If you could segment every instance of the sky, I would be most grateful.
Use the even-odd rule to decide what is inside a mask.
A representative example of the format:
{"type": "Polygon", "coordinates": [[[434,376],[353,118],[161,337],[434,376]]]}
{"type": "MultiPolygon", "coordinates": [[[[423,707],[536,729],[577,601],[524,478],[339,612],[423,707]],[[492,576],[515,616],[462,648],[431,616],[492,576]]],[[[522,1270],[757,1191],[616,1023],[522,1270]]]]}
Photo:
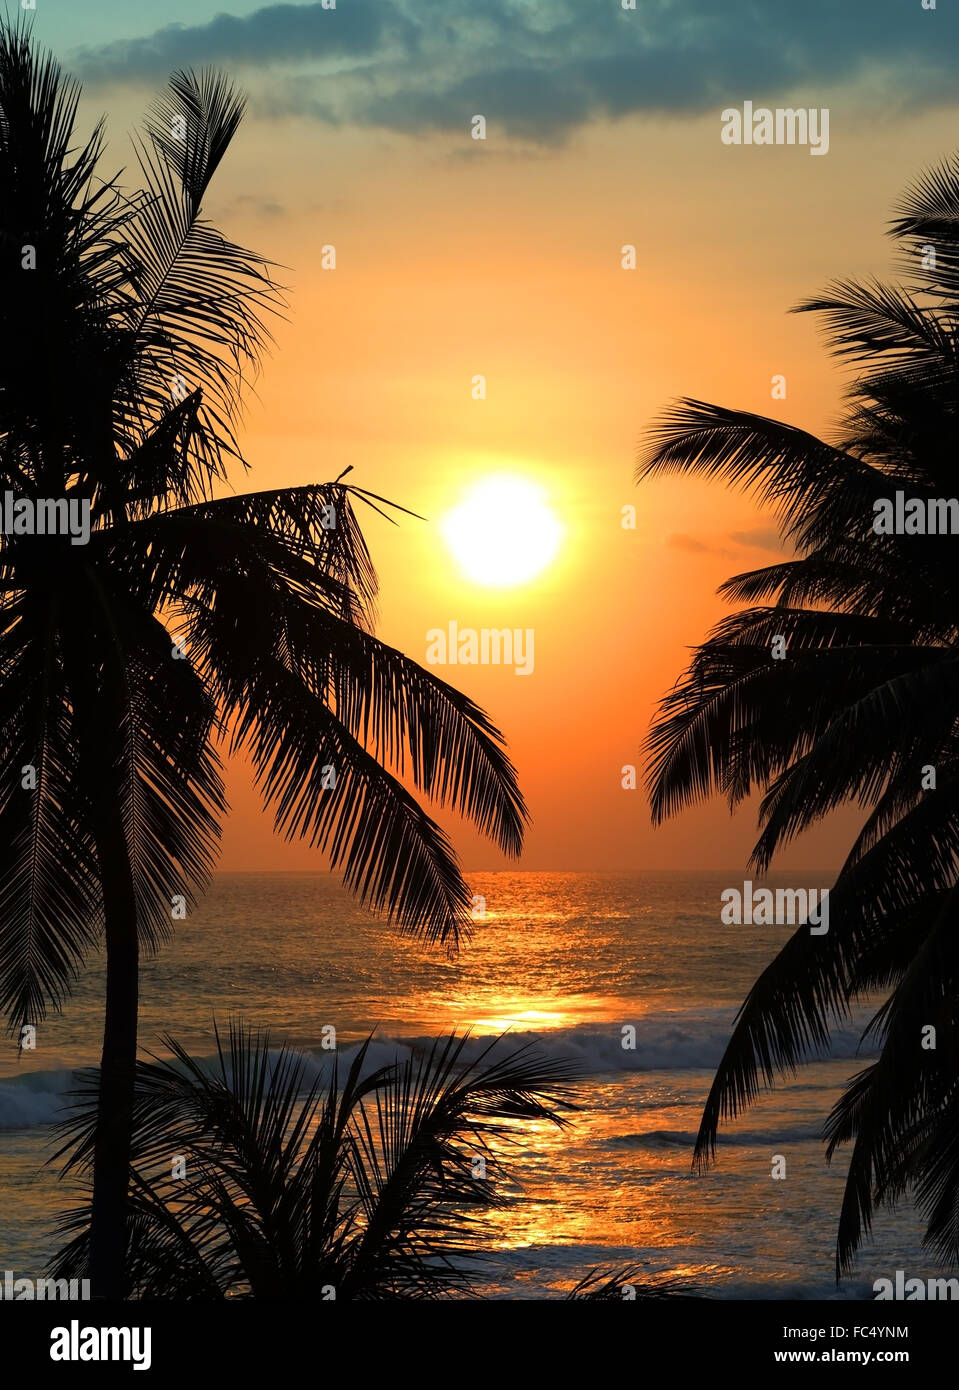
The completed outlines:
{"type": "MultiPolygon", "coordinates": [[[[639,0],[635,11],[616,0],[336,0],[336,5],[113,1],[35,0],[34,32],[83,83],[82,126],[106,112],[111,164],[136,177],[127,135],[173,68],[214,64],[227,70],[249,97],[248,115],[212,187],[205,213],[230,236],[279,262],[290,306],[249,404],[241,441],[252,471],[237,489],[325,481],[352,467],[351,480],[420,514],[392,528],[372,514],[366,532],[381,579],[379,636],[424,663],[431,628],[533,629],[536,666],[526,677],[498,665],[435,668],[484,706],[506,736],[533,819],[520,868],[539,869],[743,868],[757,831],[754,803],[732,816],[717,801],[653,828],[642,786],[643,743],[659,699],[682,673],[690,650],[728,610],[714,592],[724,579],[782,556],[773,520],[745,496],[694,478],[634,482],[635,458],[654,419],[680,395],[756,411],[835,438],[846,375],[824,350],[813,318],[787,310],[835,278],[894,274],[885,228],[900,195],[921,170],[951,153],[959,24],[949,5],[927,11],[920,1],[639,0]],[[530,583],[490,589],[462,576],[442,537],[442,519],[478,481],[505,472],[537,484],[564,531],[557,559],[530,583]],[[815,158],[807,147],[723,145],[721,111],[758,105],[830,109],[829,153],[815,158]],[[623,789],[622,768],[639,768],[639,788],[623,789]],[[622,269],[622,246],[636,246],[636,269],[622,269]],[[475,114],[486,116],[486,140],[471,136],[475,114]],[[323,246],[336,246],[336,269],[323,269],[323,246]],[[785,376],[785,399],[772,399],[772,377],[785,376]],[[486,377],[486,399],[472,398],[475,375],[486,377]],[[623,507],[636,508],[635,528],[623,527],[623,507]]],[[[321,868],[318,852],[276,838],[241,765],[231,765],[222,864],[225,869],[321,868]]],[[[856,814],[844,811],[788,848],[779,866],[837,867],[848,845],[856,814]]],[[[504,867],[507,861],[454,817],[440,813],[468,870],[504,867]]]]}

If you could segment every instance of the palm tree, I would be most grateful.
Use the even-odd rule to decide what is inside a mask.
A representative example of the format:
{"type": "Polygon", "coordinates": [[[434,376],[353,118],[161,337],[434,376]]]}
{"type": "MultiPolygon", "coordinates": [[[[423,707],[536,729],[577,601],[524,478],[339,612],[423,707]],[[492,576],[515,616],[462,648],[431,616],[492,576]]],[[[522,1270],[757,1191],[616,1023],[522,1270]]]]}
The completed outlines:
{"type": "Polygon", "coordinates": [[[587,1273],[566,1296],[566,1301],[629,1301],[668,1298],[691,1298],[703,1296],[701,1288],[693,1281],[685,1278],[661,1277],[650,1280],[644,1265],[636,1264],[616,1270],[593,1270],[587,1273]]]}
{"type": "Polygon", "coordinates": [[[9,533],[0,539],[0,1001],[14,1031],[61,1006],[82,963],[102,942],[106,951],[105,1023],[95,1139],[90,1273],[96,1295],[122,1295],[137,1033],[138,953],[167,939],[178,897],[190,904],[208,881],[225,806],[217,746],[246,750],[278,830],[324,849],[358,898],[402,927],[453,947],[469,924],[469,896],[450,842],[405,784],[461,812],[510,854],[519,851],[526,812],[500,735],[477,705],[372,635],[376,579],[352,506],[357,499],[380,510],[380,499],[341,482],[221,497],[231,462],[243,463],[235,433],[243,389],[269,339],[264,319],[283,303],[269,263],[225,238],[201,216],[201,202],[242,118],[243,102],[220,74],[177,73],[151,111],[136,146],[145,189],[128,195],[116,177],[101,177],[102,127],[84,144],[73,135],[79,92],[50,57],[35,53],[26,28],[0,26],[0,493],[90,506],[90,537],[9,533]]]}
{"type": "MultiPolygon", "coordinates": [[[[466,1036],[437,1040],[423,1055],[371,1070],[366,1062],[371,1037],[356,1052],[344,1077],[333,1058],[327,1075],[310,1076],[307,1058],[285,1046],[272,1051],[270,1036],[232,1022],[225,1045],[218,1032],[212,1066],[195,1061],[174,1038],[164,1038],[172,1056],[139,1062],[131,1159],[131,1225],[128,1282],[136,1297],[174,1299],[372,1300],[440,1297],[474,1292],[475,1270],[467,1260],[489,1227],[485,1214],[514,1202],[503,1152],[523,1121],[565,1126],[574,1069],[566,1062],[542,1056],[529,1044],[503,1052],[501,1038],[488,1042],[471,1062],[463,1058],[466,1036]]],[[[83,1173],[93,1153],[99,1093],[94,1075],[77,1094],[72,1115],[65,1123],[67,1171],[83,1173]]],[[[89,1207],[65,1213],[60,1230],[73,1237],[52,1263],[51,1274],[84,1266],[89,1242],[89,1207]]]]}
{"type": "MultiPolygon", "coordinates": [[[[170,1055],[138,1061],[131,1159],[131,1217],[127,1282],[135,1297],[180,1300],[251,1298],[289,1301],[423,1299],[476,1295],[478,1243],[497,1232],[487,1217],[523,1199],[505,1155],[524,1123],[568,1126],[577,1064],[543,1056],[534,1043],[504,1049],[506,1034],[487,1041],[471,1060],[464,1055],[469,1035],[436,1039],[424,1053],[374,1069],[367,1061],[372,1035],[356,1050],[344,1077],[334,1054],[324,1072],[286,1045],[274,1049],[269,1033],[232,1021],[225,1044],[215,1026],[216,1057],[201,1063],[169,1035],[163,1040],[170,1055]]],[[[650,1278],[642,1265],[591,1271],[565,1297],[571,1301],[695,1296],[698,1287],[688,1279],[650,1278]]],[[[65,1158],[63,1175],[86,1175],[93,1154],[98,1110],[98,1076],[82,1073],[72,1106],[59,1128],[66,1141],[50,1162],[65,1158]]],[[[59,1229],[69,1240],[50,1263],[50,1278],[63,1278],[88,1262],[90,1209],[88,1202],[60,1216],[59,1229]]]]}
{"type": "Polygon", "coordinates": [[[763,872],[781,846],[835,808],[854,800],[865,816],[830,895],[829,932],[817,937],[801,926],[755,983],[742,1006],[706,1103],[693,1162],[702,1168],[714,1158],[718,1126],[829,1041],[831,1030],[859,1002],[883,1001],[867,1029],[879,1058],[852,1080],[827,1121],[828,1154],[852,1144],[837,1240],[837,1277],[850,1266],[877,1207],[913,1192],[926,1223],[925,1239],[944,1260],[959,1259],[959,932],[959,738],[959,571],[954,544],[943,536],[875,534],[873,504],[898,492],[923,499],[956,496],[955,439],[959,402],[959,158],[925,173],[905,196],[892,227],[906,271],[902,287],[841,281],[798,309],[822,314],[832,348],[855,364],[843,437],[833,445],[778,421],[689,399],[674,407],[656,427],[638,473],[695,472],[745,486],[776,511],[795,557],[730,579],[719,591],[742,608],[717,626],[695,655],[650,733],[649,779],[654,821],[719,791],[733,808],[761,790],[760,833],[750,864],[763,872]],[[787,638],[787,659],[771,659],[774,636],[787,638]]]}

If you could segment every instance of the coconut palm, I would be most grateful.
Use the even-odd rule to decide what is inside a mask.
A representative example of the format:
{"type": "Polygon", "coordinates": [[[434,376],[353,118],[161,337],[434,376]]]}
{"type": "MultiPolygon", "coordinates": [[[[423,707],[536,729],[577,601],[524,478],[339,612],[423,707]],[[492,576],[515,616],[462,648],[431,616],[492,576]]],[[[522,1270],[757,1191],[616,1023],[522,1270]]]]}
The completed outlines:
{"type": "Polygon", "coordinates": [[[657,1277],[651,1280],[644,1265],[635,1264],[616,1270],[595,1269],[587,1273],[565,1296],[567,1301],[628,1301],[669,1298],[692,1298],[704,1296],[700,1286],[687,1278],[657,1277]]]}
{"type": "MultiPolygon", "coordinates": [[[[139,1060],[131,1157],[131,1228],[126,1279],[135,1297],[183,1300],[250,1298],[290,1301],[424,1299],[475,1295],[483,1243],[498,1233],[488,1217],[523,1200],[507,1154],[527,1123],[567,1127],[574,1103],[577,1064],[542,1055],[536,1044],[506,1046],[506,1035],[483,1042],[453,1033],[433,1042],[424,1052],[377,1067],[370,1058],[371,1034],[343,1069],[334,1055],[325,1062],[271,1042],[270,1034],[233,1021],[225,1042],[215,1026],[216,1055],[200,1061],[169,1035],[164,1040],[170,1056],[139,1060]]],[[[641,1265],[589,1271],[565,1297],[571,1301],[695,1296],[699,1289],[689,1280],[650,1276],[641,1265]]],[[[97,1074],[82,1073],[68,1113],[58,1126],[66,1142],[51,1161],[66,1157],[64,1175],[83,1177],[93,1156],[98,1103],[97,1074]]],[[[49,1265],[51,1278],[70,1276],[89,1259],[89,1202],[61,1215],[58,1228],[68,1241],[49,1265]]]]}
{"type": "MultiPolygon", "coordinates": [[[[131,1225],[127,1277],[134,1296],[173,1299],[363,1300],[440,1297],[474,1292],[476,1243],[489,1233],[488,1214],[517,1200],[503,1148],[517,1138],[521,1121],[564,1125],[571,1109],[571,1064],[542,1056],[534,1045],[504,1049],[500,1038],[485,1043],[471,1061],[464,1054],[467,1036],[438,1039],[425,1053],[375,1068],[369,1064],[370,1038],[357,1049],[347,1069],[332,1057],[323,1069],[285,1045],[274,1050],[269,1035],[233,1022],[225,1042],[216,1031],[216,1056],[204,1065],[172,1038],[163,1039],[172,1055],[139,1062],[131,1159],[131,1225]]],[[[81,1174],[93,1156],[98,1096],[93,1076],[77,1093],[67,1130],[68,1171],[81,1174]]],[[[83,1206],[63,1216],[60,1230],[71,1238],[50,1268],[74,1271],[87,1260],[89,1209],[83,1206]]]]}
{"type": "Polygon", "coordinates": [[[849,1267],[879,1204],[895,1202],[911,1188],[926,1219],[926,1239],[947,1261],[959,1259],[959,933],[956,929],[959,838],[959,575],[954,538],[874,533],[875,503],[898,492],[924,499],[957,495],[955,445],[959,391],[959,158],[924,175],[906,195],[892,228],[905,270],[902,286],[841,281],[798,308],[822,315],[830,344],[855,366],[843,435],[833,444],[773,419],[691,400],[676,405],[655,427],[638,476],[689,471],[746,487],[777,513],[794,558],[731,578],[719,591],[740,607],[698,647],[683,678],[664,700],[649,739],[649,778],[654,821],[719,791],[733,808],[760,791],[760,829],[750,863],[761,873],[791,838],[841,805],[858,802],[864,818],[830,895],[829,933],[819,937],[800,927],[753,986],[742,1007],[706,1103],[693,1162],[704,1167],[714,1156],[718,1127],[804,1059],[827,1048],[832,1028],[859,1002],[882,1002],[867,1029],[879,1058],[852,1081],[827,1122],[828,1153],[853,1145],[837,1239],[837,1276],[849,1267]],[[774,659],[773,638],[786,638],[786,659],[774,659]]]}
{"type": "Polygon", "coordinates": [[[0,494],[90,503],[89,543],[63,534],[0,536],[0,997],[13,1030],[61,1006],[80,967],[102,943],[106,952],[105,1024],[94,1153],[90,1272],[96,1294],[122,1294],[137,1032],[138,955],[168,937],[172,919],[207,883],[225,807],[218,746],[245,752],[278,830],[322,848],[359,899],[401,926],[452,946],[469,925],[469,895],[448,837],[421,807],[414,792],[457,809],[510,854],[520,847],[526,812],[500,735],[477,705],[372,635],[376,577],[353,510],[357,499],[381,510],[380,500],[341,481],[225,496],[229,465],[244,465],[236,437],[241,395],[269,338],[265,319],[283,303],[269,263],[228,240],[202,217],[202,201],[240,123],[244,102],[217,73],[178,73],[150,113],[136,145],[144,188],[129,194],[103,167],[102,128],[84,143],[74,133],[79,91],[18,25],[0,32],[0,494]]]}

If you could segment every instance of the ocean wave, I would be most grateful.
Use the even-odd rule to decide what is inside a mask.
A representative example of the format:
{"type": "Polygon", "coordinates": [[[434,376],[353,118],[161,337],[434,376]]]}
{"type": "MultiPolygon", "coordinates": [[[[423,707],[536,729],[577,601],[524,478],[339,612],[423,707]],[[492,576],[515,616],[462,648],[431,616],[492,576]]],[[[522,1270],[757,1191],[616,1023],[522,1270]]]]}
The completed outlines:
{"type": "MultiPolygon", "coordinates": [[[[491,1048],[493,1058],[526,1044],[547,1057],[571,1063],[576,1073],[583,1078],[636,1072],[713,1071],[720,1060],[730,1034],[732,1020],[724,1010],[702,1010],[648,1015],[630,1026],[636,1031],[624,1037],[622,1024],[588,1025],[537,1032],[514,1030],[498,1041],[488,1035],[473,1034],[464,1042],[462,1060],[472,1061],[491,1048]]],[[[67,1094],[75,1085],[75,1073],[66,1068],[53,1071],[36,1071],[0,1081],[0,1131],[53,1123],[57,1119],[67,1094]]],[[[364,1074],[415,1054],[421,1057],[436,1040],[433,1036],[377,1037],[369,1047],[364,1066],[364,1074]]],[[[341,1041],[335,1053],[309,1046],[300,1050],[306,1084],[328,1080],[335,1059],[340,1075],[345,1074],[361,1043],[341,1041]]],[[[860,1050],[860,1029],[838,1030],[826,1057],[833,1059],[865,1059],[869,1054],[860,1050]]],[[[686,1143],[684,1132],[659,1131],[659,1140],[625,1135],[622,1142],[665,1145],[686,1143]]],[[[215,1055],[193,1054],[209,1070],[217,1064],[215,1055]]]]}
{"type": "Polygon", "coordinates": [[[66,1095],[73,1085],[74,1074],[68,1070],[30,1072],[18,1078],[0,1081],[0,1130],[13,1130],[51,1123],[58,1118],[66,1095]]]}
{"type": "MultiPolygon", "coordinates": [[[[17,1130],[51,1124],[62,1118],[76,1090],[81,1070],[89,1075],[91,1069],[34,1071],[0,1080],[0,1131],[17,1130]]],[[[329,1080],[335,1060],[340,1077],[345,1076],[360,1044],[339,1047],[336,1053],[306,1050],[299,1052],[304,1087],[329,1080]]],[[[364,1075],[410,1055],[412,1048],[396,1040],[375,1040],[368,1050],[363,1067],[364,1075]]],[[[219,1067],[217,1054],[194,1054],[194,1060],[209,1074],[219,1067]]],[[[279,1049],[271,1049],[269,1056],[274,1067],[280,1056],[279,1049]]]]}
{"type": "MultiPolygon", "coordinates": [[[[808,1128],[788,1130],[780,1128],[771,1131],[757,1130],[735,1131],[723,1130],[721,1143],[725,1147],[759,1147],[774,1143],[779,1145],[822,1140],[822,1128],[808,1128]]],[[[603,1142],[603,1147],[634,1149],[663,1149],[676,1148],[693,1149],[697,1135],[691,1131],[657,1130],[608,1137],[603,1142]]]]}
{"type": "Polygon", "coordinates": [[[485,1294],[493,1299],[530,1301],[562,1297],[572,1284],[592,1271],[611,1273],[625,1267],[643,1266],[634,1281],[653,1286],[664,1278],[681,1278],[694,1287],[696,1298],[727,1301],[874,1301],[873,1285],[860,1277],[845,1278],[838,1289],[832,1276],[786,1278],[770,1273],[766,1277],[740,1278],[727,1266],[716,1266],[714,1251],[692,1245],[673,1248],[612,1246],[570,1242],[562,1245],[534,1244],[510,1250],[488,1250],[483,1261],[485,1294]]]}
{"type": "MultiPolygon", "coordinates": [[[[728,1011],[715,1009],[646,1015],[633,1023],[592,1024],[542,1031],[513,1031],[506,1035],[504,1046],[532,1043],[547,1055],[572,1061],[583,1075],[600,1075],[626,1071],[665,1072],[680,1070],[714,1071],[721,1059],[732,1030],[732,1016],[728,1011]],[[636,1033],[624,1033],[625,1026],[634,1029],[636,1033]]],[[[866,1060],[875,1053],[861,1042],[862,1027],[852,1026],[836,1031],[827,1052],[812,1052],[807,1060],[866,1060]]],[[[490,1043],[489,1037],[470,1039],[466,1055],[490,1043]]],[[[418,1049],[429,1044],[430,1039],[408,1038],[397,1041],[418,1049]]]]}

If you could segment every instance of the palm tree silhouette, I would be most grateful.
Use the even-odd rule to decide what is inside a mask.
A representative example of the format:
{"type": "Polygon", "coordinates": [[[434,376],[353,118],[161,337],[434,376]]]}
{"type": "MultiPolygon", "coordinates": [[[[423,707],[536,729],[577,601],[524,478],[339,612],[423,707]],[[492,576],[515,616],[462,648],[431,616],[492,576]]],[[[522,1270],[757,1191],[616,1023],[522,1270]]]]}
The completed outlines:
{"type": "Polygon", "coordinates": [[[801,926],[752,987],[739,1015],[706,1103],[693,1162],[705,1167],[714,1156],[718,1126],[827,1042],[856,1002],[886,998],[868,1025],[879,1059],[852,1080],[828,1120],[828,1152],[853,1144],[837,1236],[836,1279],[850,1266],[877,1207],[913,1190],[926,1222],[925,1240],[947,1261],[959,1259],[958,874],[959,842],[959,577],[955,542],[944,536],[874,534],[874,503],[898,492],[925,499],[955,496],[959,301],[959,158],[923,175],[905,196],[892,227],[904,270],[903,287],[842,281],[797,308],[823,315],[832,349],[857,365],[842,439],[835,446],[776,420],[686,399],[655,426],[638,474],[694,472],[747,487],[776,511],[796,557],[732,578],[719,591],[743,608],[719,624],[696,652],[683,679],[663,701],[649,740],[649,781],[654,821],[719,791],[734,808],[756,789],[764,793],[752,866],[763,872],[780,847],[831,810],[854,800],[868,813],[830,894],[829,932],[817,937],[801,926]],[[787,638],[786,659],[771,659],[776,636],[787,638]]]}
{"type": "MultiPolygon", "coordinates": [[[[376,1067],[369,1058],[372,1035],[358,1048],[344,1074],[334,1053],[318,1075],[310,1057],[273,1044],[269,1033],[233,1020],[225,1041],[215,1026],[216,1054],[212,1062],[195,1059],[170,1035],[163,1040],[171,1056],[138,1061],[131,1159],[131,1221],[127,1281],[134,1297],[167,1299],[384,1300],[476,1295],[480,1242],[498,1233],[488,1217],[523,1200],[507,1152],[525,1123],[567,1126],[575,1104],[577,1063],[543,1055],[537,1045],[509,1043],[506,1035],[480,1041],[472,1058],[466,1052],[469,1036],[450,1033],[417,1054],[376,1067]]],[[[657,1277],[639,1264],[605,1271],[593,1268],[565,1297],[570,1300],[691,1297],[701,1292],[691,1280],[657,1277]]],[[[90,1167],[98,1112],[98,1077],[83,1073],[70,1110],[58,1127],[66,1141],[50,1162],[66,1157],[63,1174],[84,1175],[90,1167]]],[[[58,1279],[88,1263],[89,1203],[63,1214],[58,1225],[67,1242],[50,1263],[49,1275],[58,1279]]]]}
{"type": "MultiPolygon", "coordinates": [[[[225,1041],[217,1030],[213,1065],[199,1063],[171,1036],[163,1040],[172,1057],[139,1061],[132,1150],[129,1285],[135,1297],[174,1299],[264,1298],[289,1300],[430,1298],[474,1292],[476,1244],[490,1230],[485,1215],[516,1200],[503,1149],[518,1133],[520,1121],[566,1125],[574,1067],[527,1044],[504,1049],[502,1038],[486,1040],[472,1061],[463,1055],[467,1037],[452,1034],[434,1042],[423,1054],[378,1067],[369,1065],[369,1037],[344,1070],[332,1055],[327,1071],[317,1076],[306,1056],[271,1043],[270,1034],[233,1021],[225,1041]]],[[[68,1171],[82,1173],[91,1158],[97,1111],[96,1077],[76,1092],[72,1114],[64,1123],[68,1171]]],[[[89,1208],[85,1205],[63,1215],[61,1231],[73,1237],[52,1262],[51,1271],[84,1267],[89,1239],[89,1208]]]]}
{"type": "Polygon", "coordinates": [[[14,1030],[61,1005],[82,962],[103,942],[106,952],[105,1022],[95,1138],[90,1272],[95,1295],[122,1295],[137,1036],[138,953],[165,939],[180,897],[189,904],[208,881],[225,806],[217,744],[245,750],[278,829],[325,849],[359,899],[401,926],[453,946],[468,925],[470,899],[449,840],[402,780],[438,803],[452,805],[509,853],[519,852],[526,813],[501,736],[476,704],[371,635],[377,581],[352,507],[357,498],[379,510],[381,500],[341,482],[214,498],[240,454],[235,432],[241,394],[269,337],[264,318],[283,303],[267,261],[227,240],[201,216],[201,202],[242,118],[243,102],[222,75],[178,73],[150,113],[136,145],[145,189],[129,196],[115,177],[100,178],[102,127],[84,144],[73,137],[79,90],[19,25],[0,27],[0,467],[2,487],[21,498],[90,502],[89,544],[61,534],[0,536],[0,726],[0,998],[14,1030]]]}

